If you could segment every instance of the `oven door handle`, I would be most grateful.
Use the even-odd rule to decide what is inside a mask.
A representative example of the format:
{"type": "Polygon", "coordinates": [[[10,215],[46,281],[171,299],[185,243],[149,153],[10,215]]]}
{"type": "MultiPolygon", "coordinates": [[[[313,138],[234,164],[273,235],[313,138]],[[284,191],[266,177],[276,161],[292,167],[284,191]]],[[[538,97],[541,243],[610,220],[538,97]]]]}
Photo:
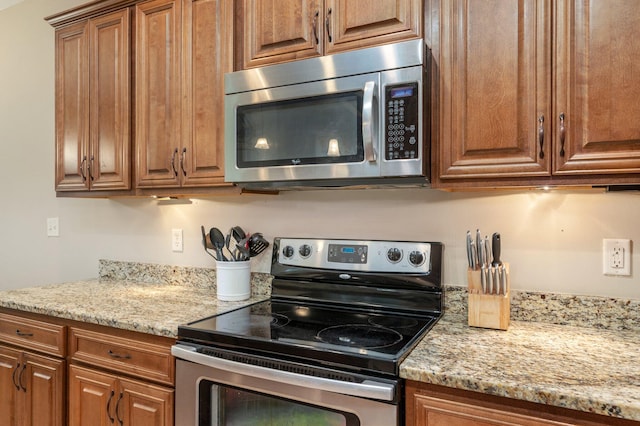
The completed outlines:
{"type": "Polygon", "coordinates": [[[360,397],[392,402],[395,396],[395,384],[378,382],[373,380],[365,380],[361,383],[353,383],[299,374],[232,361],[198,353],[194,347],[178,344],[171,347],[172,356],[198,364],[231,372],[267,380],[331,392],[360,397]]]}
{"type": "Polygon", "coordinates": [[[365,83],[363,96],[362,117],[362,133],[365,157],[368,162],[376,162],[376,154],[374,144],[374,118],[373,103],[375,92],[375,81],[369,81],[365,83]]]}

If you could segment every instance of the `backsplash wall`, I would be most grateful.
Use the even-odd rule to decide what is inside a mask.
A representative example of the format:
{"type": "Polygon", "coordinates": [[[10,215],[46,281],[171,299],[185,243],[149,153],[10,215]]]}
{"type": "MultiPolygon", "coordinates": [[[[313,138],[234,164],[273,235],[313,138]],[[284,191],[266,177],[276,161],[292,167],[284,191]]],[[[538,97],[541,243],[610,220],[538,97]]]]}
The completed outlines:
{"type": "MultiPolygon", "coordinates": [[[[149,199],[122,199],[100,200],[56,198],[54,188],[54,31],[42,18],[85,2],[76,0],[27,0],[0,12],[0,146],[0,189],[4,199],[0,215],[3,225],[3,242],[0,246],[0,290],[95,277],[98,273],[98,258],[184,266],[213,267],[213,261],[201,247],[200,225],[220,227],[224,231],[236,223],[252,231],[262,231],[271,241],[274,236],[296,236],[443,241],[445,245],[445,280],[447,284],[464,285],[466,280],[465,232],[479,227],[486,235],[498,230],[503,236],[503,259],[511,263],[513,288],[522,290],[594,295],[640,299],[640,282],[636,270],[640,257],[633,248],[632,277],[606,277],[602,275],[602,238],[627,238],[640,243],[640,195],[572,192],[546,193],[541,191],[450,193],[427,189],[397,189],[287,192],[277,196],[251,195],[192,200],[190,204],[162,204],[149,199]],[[172,253],[170,243],[172,227],[184,229],[184,252],[172,253]],[[60,217],[60,238],[46,238],[46,217],[60,217]]],[[[254,260],[253,269],[257,272],[269,272],[268,251],[254,260]]]]}

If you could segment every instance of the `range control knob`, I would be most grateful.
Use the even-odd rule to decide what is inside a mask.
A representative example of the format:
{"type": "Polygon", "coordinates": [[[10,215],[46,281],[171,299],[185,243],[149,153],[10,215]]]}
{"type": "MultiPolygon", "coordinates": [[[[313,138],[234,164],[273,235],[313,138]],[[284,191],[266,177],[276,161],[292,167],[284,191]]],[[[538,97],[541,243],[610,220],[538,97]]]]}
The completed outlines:
{"type": "Polygon", "coordinates": [[[387,252],[387,258],[390,262],[394,263],[398,263],[402,258],[402,252],[400,249],[396,248],[390,248],[387,252]]]}
{"type": "Polygon", "coordinates": [[[423,252],[419,251],[412,251],[409,255],[409,261],[412,265],[417,266],[421,266],[425,261],[425,256],[423,252]]]}
{"type": "Polygon", "coordinates": [[[294,254],[294,248],[291,246],[285,246],[282,251],[283,255],[287,258],[291,258],[294,254]]]}
{"type": "Polygon", "coordinates": [[[310,256],[311,252],[311,247],[307,244],[303,244],[305,245],[300,246],[299,251],[300,256],[304,258],[308,258],[310,256]]]}

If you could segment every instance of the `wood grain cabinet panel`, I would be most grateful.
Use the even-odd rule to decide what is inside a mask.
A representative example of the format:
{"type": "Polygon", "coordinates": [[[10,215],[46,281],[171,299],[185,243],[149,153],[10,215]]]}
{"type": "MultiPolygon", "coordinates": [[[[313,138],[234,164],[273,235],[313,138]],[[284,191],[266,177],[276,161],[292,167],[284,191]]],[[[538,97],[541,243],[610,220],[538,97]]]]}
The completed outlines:
{"type": "Polygon", "coordinates": [[[456,389],[412,381],[406,381],[406,426],[571,426],[611,426],[636,424],[636,422],[564,408],[550,406],[489,395],[481,393],[456,389]]]}
{"type": "Polygon", "coordinates": [[[0,341],[12,344],[29,349],[50,354],[55,356],[62,357],[66,356],[66,342],[67,330],[65,326],[5,313],[0,313],[0,341]]]}
{"type": "Polygon", "coordinates": [[[236,48],[235,65],[236,69],[245,69],[317,56],[421,37],[422,33],[422,0],[381,0],[373,2],[362,0],[289,0],[282,1],[239,0],[236,4],[237,25],[235,38],[236,48]]]}
{"type": "Polygon", "coordinates": [[[118,336],[118,332],[115,328],[112,333],[99,332],[72,327],[69,333],[69,352],[72,360],[89,364],[102,368],[170,385],[174,384],[174,360],[170,353],[170,346],[152,343],[139,339],[118,336]]]}
{"type": "Polygon", "coordinates": [[[65,396],[66,392],[66,362],[63,357],[66,352],[66,327],[0,312],[0,424],[10,426],[29,426],[33,425],[50,426],[64,426],[66,418],[65,396]],[[32,351],[36,351],[50,353],[55,356],[46,356],[32,351]]]}
{"type": "Polygon", "coordinates": [[[554,174],[561,175],[640,173],[640,2],[633,0],[555,0],[556,26],[556,46],[555,101],[552,127],[554,131],[554,174]]]}
{"type": "Polygon", "coordinates": [[[233,20],[231,3],[225,0],[183,0],[182,81],[182,137],[181,144],[183,163],[182,187],[200,187],[226,185],[224,181],[224,73],[232,71],[233,54],[232,49],[233,35],[229,28],[233,20]]]}
{"type": "Polygon", "coordinates": [[[228,0],[154,0],[135,5],[136,23],[136,156],[136,188],[206,187],[229,186],[224,181],[224,74],[232,69],[232,6],[228,0]]]}
{"type": "Polygon", "coordinates": [[[179,174],[181,154],[180,149],[180,31],[181,27],[180,2],[172,0],[154,0],[137,4],[135,8],[136,41],[135,46],[135,72],[136,101],[135,110],[136,172],[136,187],[179,186],[179,174]]]}
{"type": "Polygon", "coordinates": [[[479,2],[468,0],[429,0],[427,42],[433,49],[434,64],[430,71],[434,81],[432,127],[435,169],[434,186],[444,188],[462,188],[470,186],[637,183],[640,166],[640,125],[637,119],[640,113],[640,87],[633,76],[640,74],[640,3],[633,0],[526,0],[522,1],[494,0],[479,2]]]}
{"type": "Polygon", "coordinates": [[[101,190],[125,190],[131,188],[130,97],[130,64],[129,59],[130,29],[128,9],[79,22],[56,30],[56,191],[101,190]]]}
{"type": "Polygon", "coordinates": [[[549,94],[551,81],[548,0],[513,1],[507,0],[476,1],[457,0],[431,2],[440,22],[439,43],[434,42],[433,56],[437,58],[439,70],[437,97],[432,100],[440,112],[434,125],[437,162],[440,179],[528,176],[550,176],[551,172],[549,143],[540,147],[537,142],[539,118],[549,120],[550,110],[549,94]]]}

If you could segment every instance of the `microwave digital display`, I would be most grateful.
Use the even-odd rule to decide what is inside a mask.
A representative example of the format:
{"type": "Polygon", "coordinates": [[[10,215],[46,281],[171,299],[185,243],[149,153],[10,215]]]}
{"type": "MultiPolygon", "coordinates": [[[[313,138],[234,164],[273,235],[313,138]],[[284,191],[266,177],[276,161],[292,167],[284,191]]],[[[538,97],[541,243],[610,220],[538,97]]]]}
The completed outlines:
{"type": "Polygon", "coordinates": [[[407,86],[403,87],[393,88],[390,91],[390,97],[394,99],[413,96],[414,92],[414,91],[413,87],[407,86]]]}

